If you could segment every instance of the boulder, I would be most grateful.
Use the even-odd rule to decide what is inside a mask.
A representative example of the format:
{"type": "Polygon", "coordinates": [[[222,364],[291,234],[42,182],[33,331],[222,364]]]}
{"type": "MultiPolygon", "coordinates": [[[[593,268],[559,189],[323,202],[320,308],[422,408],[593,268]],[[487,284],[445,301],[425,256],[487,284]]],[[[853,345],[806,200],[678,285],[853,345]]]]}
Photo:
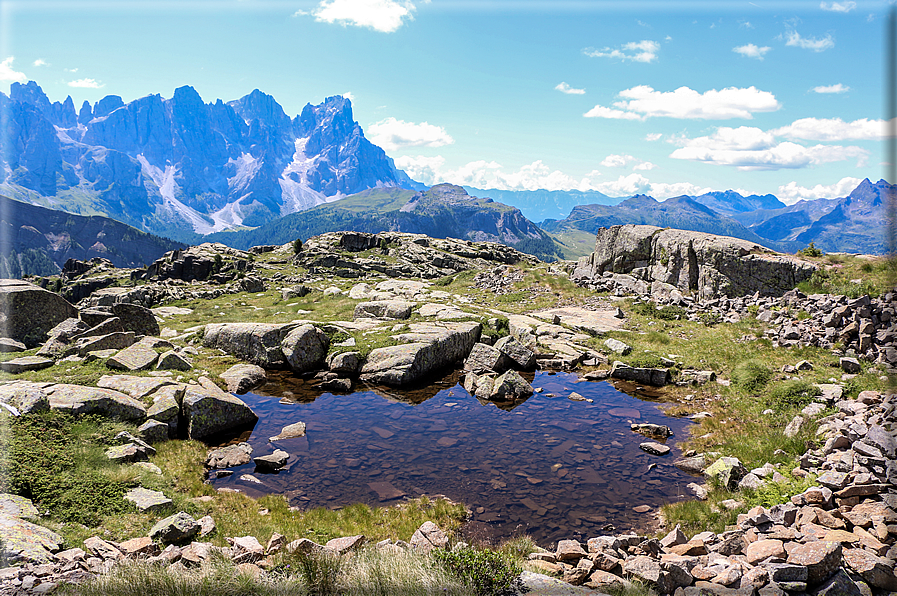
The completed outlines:
{"type": "Polygon", "coordinates": [[[610,338],[605,340],[604,344],[608,349],[623,356],[625,356],[632,352],[632,347],[617,339],[610,338]]]}
{"type": "Polygon", "coordinates": [[[492,346],[481,343],[476,343],[471,350],[465,362],[464,369],[479,374],[490,371],[503,372],[509,365],[508,357],[499,350],[492,346]]]}
{"type": "Polygon", "coordinates": [[[37,355],[32,356],[25,356],[5,361],[0,363],[0,370],[12,374],[18,374],[29,371],[40,370],[55,365],[55,360],[37,355]]]}
{"type": "Polygon", "coordinates": [[[269,438],[269,442],[275,442],[281,440],[302,437],[306,435],[306,424],[303,422],[297,422],[284,427],[278,435],[269,438]]]}
{"type": "Polygon", "coordinates": [[[480,336],[481,324],[472,322],[415,323],[410,326],[410,331],[392,337],[401,342],[410,342],[399,345],[377,348],[371,351],[361,371],[361,379],[366,382],[398,386],[407,385],[423,378],[434,371],[448,367],[466,357],[480,336]]]}
{"type": "Polygon", "coordinates": [[[747,474],[747,470],[736,457],[722,457],[705,469],[702,473],[709,479],[717,479],[720,485],[730,490],[735,490],[739,481],[747,474]]]}
{"type": "Polygon", "coordinates": [[[4,337],[23,343],[27,348],[34,348],[46,341],[49,331],[68,318],[77,318],[78,313],[75,307],[59,295],[22,280],[8,279],[0,279],[0,326],[4,337]]]}
{"type": "Polygon", "coordinates": [[[842,554],[842,548],[840,543],[820,540],[796,545],[788,554],[787,563],[800,566],[806,567],[808,572],[807,584],[812,587],[822,583],[836,572],[841,564],[842,554]]]}
{"type": "Polygon", "coordinates": [[[414,303],[405,301],[371,301],[357,304],[354,313],[354,319],[369,318],[400,320],[409,319],[414,303]]]}
{"type": "Polygon", "coordinates": [[[148,535],[151,538],[167,544],[187,542],[199,533],[200,527],[198,523],[188,514],[184,512],[180,512],[161,520],[152,527],[148,535]]]}
{"type": "Polygon", "coordinates": [[[114,316],[119,318],[125,331],[133,331],[136,335],[153,336],[158,336],[160,332],[159,326],[152,311],[144,306],[123,302],[112,303],[111,310],[114,316]]]}
{"type": "Polygon", "coordinates": [[[668,369],[662,368],[642,368],[632,367],[622,362],[616,361],[613,365],[610,375],[611,377],[642,384],[660,387],[669,384],[671,377],[668,369]]]}
{"type": "Polygon", "coordinates": [[[23,342],[17,341],[13,339],[4,337],[0,337],[0,353],[17,352],[25,351],[27,348],[23,342]]]}
{"type": "Polygon", "coordinates": [[[170,435],[170,429],[168,423],[149,418],[148,420],[138,427],[137,431],[142,438],[149,443],[156,443],[164,441],[168,439],[170,435]]]}
{"type": "Polygon", "coordinates": [[[193,439],[199,439],[240,427],[255,423],[257,416],[243,401],[229,393],[223,391],[209,379],[201,377],[199,386],[188,385],[185,391],[182,403],[182,413],[187,424],[187,435],[193,439]]]}
{"type": "Polygon", "coordinates": [[[146,409],[142,403],[122,393],[109,389],[67,384],[55,384],[44,389],[49,397],[49,409],[68,412],[75,415],[96,414],[106,417],[139,422],[146,418],[146,409]]]}
{"type": "Polygon", "coordinates": [[[444,549],[448,544],[448,537],[436,524],[431,521],[426,521],[415,531],[410,540],[410,544],[412,549],[424,554],[428,553],[435,549],[444,549]]]}
{"type": "Polygon", "coordinates": [[[493,382],[491,391],[488,398],[491,401],[514,401],[526,398],[533,394],[533,387],[514,370],[509,370],[496,378],[493,382]]]}
{"type": "Polygon", "coordinates": [[[76,342],[75,347],[79,356],[85,356],[90,352],[113,349],[120,350],[124,349],[134,344],[135,336],[134,332],[115,332],[100,336],[94,337],[82,338],[76,342]]]}
{"type": "Polygon", "coordinates": [[[233,393],[244,393],[253,387],[262,383],[267,380],[266,371],[261,367],[253,364],[241,363],[233,366],[220,375],[225,382],[229,391],[233,393]]]}
{"type": "Polygon", "coordinates": [[[206,325],[202,344],[207,347],[220,349],[234,356],[265,368],[279,368],[285,366],[286,362],[281,346],[287,336],[298,324],[235,323],[214,323],[206,325]]]}
{"type": "Polygon", "coordinates": [[[301,373],[321,368],[329,346],[329,338],[323,331],[312,325],[307,324],[292,329],[281,342],[281,349],[286,362],[294,372],[301,373]]]}
{"type": "Polygon", "coordinates": [[[360,353],[355,351],[349,352],[341,352],[332,354],[328,359],[327,368],[334,373],[352,376],[356,375],[361,365],[360,353]]]}
{"type": "Polygon", "coordinates": [[[124,499],[133,503],[140,512],[151,512],[163,509],[172,503],[172,500],[166,497],[162,492],[151,490],[141,487],[137,487],[129,490],[125,495],[124,499]]]}
{"type": "Polygon", "coordinates": [[[140,342],[122,350],[107,360],[106,365],[111,368],[133,372],[150,368],[155,364],[159,355],[155,350],[140,342]]]}
{"type": "Polygon", "coordinates": [[[103,375],[97,383],[98,387],[110,389],[124,393],[136,399],[141,399],[151,394],[154,394],[163,387],[176,385],[173,381],[169,379],[154,377],[144,377],[125,375],[103,375]]]}
{"type": "Polygon", "coordinates": [[[251,462],[252,447],[247,442],[242,442],[237,444],[223,447],[210,451],[205,462],[206,467],[212,469],[221,469],[239,466],[251,462]]]}
{"type": "Polygon", "coordinates": [[[690,292],[704,299],[711,299],[720,295],[737,296],[756,293],[780,295],[808,279],[816,269],[815,265],[792,257],[776,253],[752,242],[724,236],[645,225],[630,224],[599,228],[596,232],[595,252],[580,259],[571,277],[575,281],[599,280],[606,271],[615,274],[631,274],[647,286],[656,281],[674,286],[680,290],[690,292]]]}
{"type": "Polygon", "coordinates": [[[49,410],[49,402],[47,394],[44,389],[45,384],[26,382],[17,382],[0,386],[0,404],[4,404],[15,409],[18,414],[28,414],[34,412],[49,410]]]}
{"type": "Polygon", "coordinates": [[[274,451],[274,453],[262,456],[254,457],[253,460],[258,471],[265,472],[271,472],[276,471],[284,467],[289,459],[290,455],[285,451],[278,449],[274,451]]]}
{"type": "Polygon", "coordinates": [[[536,363],[535,353],[529,348],[513,336],[506,336],[495,342],[494,347],[505,356],[510,364],[515,368],[519,370],[534,370],[536,363]]]}
{"type": "Polygon", "coordinates": [[[192,369],[192,364],[183,354],[175,350],[169,350],[159,355],[156,367],[157,370],[170,370],[187,371],[192,369]]]}

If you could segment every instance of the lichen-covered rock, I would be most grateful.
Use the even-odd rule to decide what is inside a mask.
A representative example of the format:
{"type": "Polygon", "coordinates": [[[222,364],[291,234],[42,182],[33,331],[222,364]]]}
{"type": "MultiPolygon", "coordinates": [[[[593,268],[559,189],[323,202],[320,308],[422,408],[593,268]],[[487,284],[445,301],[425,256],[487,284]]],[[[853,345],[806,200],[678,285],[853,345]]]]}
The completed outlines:
{"type": "Polygon", "coordinates": [[[223,391],[209,379],[201,377],[199,386],[187,385],[182,403],[182,412],[187,424],[187,433],[190,438],[199,439],[239,427],[252,424],[257,420],[257,416],[243,401],[229,393],[223,391]]]}
{"type": "Polygon", "coordinates": [[[169,424],[151,418],[138,427],[137,431],[142,438],[149,443],[156,443],[164,441],[169,438],[169,424]]]}
{"type": "Polygon", "coordinates": [[[147,489],[143,487],[136,487],[131,489],[125,494],[124,499],[133,503],[140,512],[149,512],[163,509],[172,503],[172,500],[166,497],[162,492],[147,489]]]}
{"type": "Polygon", "coordinates": [[[114,316],[119,318],[125,331],[133,331],[136,335],[153,336],[158,336],[160,332],[159,326],[152,311],[146,307],[135,304],[123,302],[112,303],[111,310],[114,316]]]}
{"type": "Polygon", "coordinates": [[[37,347],[47,339],[49,330],[69,318],[75,318],[79,315],[75,307],[59,295],[48,291],[28,282],[12,279],[0,279],[0,327],[3,331],[3,336],[23,343],[29,348],[37,347]]]}
{"type": "Polygon", "coordinates": [[[507,336],[500,339],[494,344],[494,348],[503,354],[513,366],[519,370],[534,370],[536,363],[535,352],[514,337],[507,336]]]}
{"type": "Polygon", "coordinates": [[[320,368],[326,356],[329,345],[329,338],[323,331],[312,325],[307,324],[292,329],[281,342],[281,349],[286,362],[294,372],[306,372],[320,368]]]}
{"type": "Polygon", "coordinates": [[[265,370],[261,367],[253,364],[241,363],[233,366],[219,375],[225,382],[229,391],[233,393],[244,393],[253,387],[265,381],[267,377],[265,370]]]}
{"type": "Polygon", "coordinates": [[[414,533],[410,540],[411,548],[418,552],[426,554],[435,549],[441,549],[446,547],[448,543],[448,539],[446,535],[436,524],[431,521],[425,521],[414,533]]]}
{"type": "Polygon", "coordinates": [[[669,384],[671,377],[668,369],[662,368],[649,368],[633,367],[621,362],[617,361],[613,365],[610,375],[612,377],[637,383],[660,387],[669,384]]]}
{"type": "Polygon", "coordinates": [[[134,332],[129,331],[125,332],[115,332],[100,336],[83,338],[78,340],[75,345],[78,355],[85,356],[90,352],[111,349],[122,350],[134,344],[135,338],[134,332]]]}
{"type": "Polygon", "coordinates": [[[111,368],[133,372],[150,368],[155,364],[159,356],[156,351],[142,343],[138,343],[122,350],[107,360],[106,365],[111,368]]]}
{"type": "Polygon", "coordinates": [[[18,374],[29,371],[40,370],[55,365],[54,359],[36,355],[32,356],[25,356],[5,361],[0,363],[0,370],[12,374],[18,374]]]}
{"type": "Polygon", "coordinates": [[[465,322],[447,323],[418,323],[410,325],[410,331],[393,337],[396,341],[407,342],[400,345],[377,348],[372,351],[361,371],[362,381],[397,386],[403,386],[421,379],[431,372],[450,366],[466,357],[480,336],[481,327],[479,323],[465,322]]]}
{"type": "Polygon", "coordinates": [[[842,548],[840,543],[820,540],[795,546],[788,554],[787,562],[794,565],[805,566],[808,571],[807,583],[811,587],[818,585],[827,579],[837,571],[841,563],[842,555],[842,548]]]}
{"type": "Polygon", "coordinates": [[[471,350],[465,362],[464,369],[479,374],[490,371],[502,372],[509,366],[507,356],[499,350],[492,346],[481,343],[476,343],[471,350]]]}
{"type": "Polygon", "coordinates": [[[0,386],[0,404],[5,404],[15,409],[18,414],[28,414],[34,412],[49,410],[49,401],[48,396],[45,390],[46,384],[26,382],[27,381],[21,381],[0,386]]]}
{"type": "Polygon", "coordinates": [[[251,461],[252,448],[247,442],[242,442],[237,444],[223,447],[210,451],[205,462],[205,467],[213,469],[221,469],[243,465],[251,461]]]}
{"type": "Polygon", "coordinates": [[[584,281],[601,277],[603,273],[630,274],[644,283],[662,282],[696,294],[702,298],[712,298],[721,294],[731,296],[756,293],[780,295],[810,277],[816,269],[815,265],[795,258],[776,253],[752,242],[729,237],[689,231],[630,224],[597,229],[595,251],[588,256],[580,259],[572,276],[574,280],[584,281]]]}
{"type": "Polygon", "coordinates": [[[357,373],[361,365],[360,352],[350,351],[352,352],[342,352],[333,354],[328,358],[327,367],[331,372],[353,376],[357,373]]]}
{"type": "Polygon", "coordinates": [[[126,394],[136,399],[140,399],[156,392],[162,387],[175,385],[174,381],[165,378],[151,377],[143,377],[127,375],[103,375],[97,383],[98,387],[110,389],[126,394]]]}
{"type": "Polygon", "coordinates": [[[62,536],[48,529],[26,521],[18,517],[0,513],[0,543],[2,543],[2,557],[11,563],[24,562],[46,563],[53,559],[51,553],[59,550],[64,542],[62,536]]]}
{"type": "Polygon", "coordinates": [[[187,371],[192,369],[192,364],[183,354],[175,350],[168,350],[160,355],[157,362],[156,367],[157,370],[170,370],[187,371]]]}
{"type": "Polygon", "coordinates": [[[718,480],[720,485],[730,490],[734,490],[741,479],[747,474],[747,470],[736,457],[722,457],[704,470],[703,473],[707,478],[714,478],[718,480]]]}
{"type": "Polygon", "coordinates": [[[279,368],[284,366],[286,362],[281,347],[283,340],[297,325],[293,324],[234,323],[217,323],[206,325],[203,340],[204,347],[217,348],[246,361],[267,368],[279,368]]]}
{"type": "Polygon", "coordinates": [[[49,397],[49,405],[51,410],[63,411],[78,415],[87,414],[97,414],[110,418],[140,422],[146,418],[146,409],[142,403],[122,393],[109,389],[67,384],[57,384],[49,386],[45,390],[49,397]]]}
{"type": "Polygon", "coordinates": [[[405,301],[372,301],[357,304],[355,308],[353,317],[356,319],[365,318],[373,318],[400,320],[409,319],[414,303],[405,301]]]}
{"type": "Polygon", "coordinates": [[[188,514],[184,512],[180,512],[161,520],[154,525],[148,534],[150,538],[166,543],[178,543],[185,542],[197,535],[200,530],[200,525],[188,514]]]}
{"type": "Polygon", "coordinates": [[[509,370],[496,378],[493,382],[489,397],[489,401],[514,401],[528,397],[533,394],[533,387],[514,370],[509,370]]]}

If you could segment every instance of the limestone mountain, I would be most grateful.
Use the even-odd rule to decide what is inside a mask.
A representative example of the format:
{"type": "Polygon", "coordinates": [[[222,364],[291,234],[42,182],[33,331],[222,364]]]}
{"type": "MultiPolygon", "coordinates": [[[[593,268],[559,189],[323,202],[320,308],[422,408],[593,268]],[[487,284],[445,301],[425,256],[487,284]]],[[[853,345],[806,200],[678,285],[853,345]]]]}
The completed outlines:
{"type": "Polygon", "coordinates": [[[733,190],[714,191],[693,197],[693,200],[712,209],[718,213],[729,216],[739,213],[751,212],[760,209],[776,209],[785,207],[785,204],[772,194],[744,196],[733,190]]]}
{"type": "Polygon", "coordinates": [[[49,275],[59,272],[63,264],[70,258],[86,260],[96,257],[108,259],[117,267],[130,268],[144,266],[168,251],[184,248],[180,243],[146,233],[109,218],[98,216],[80,216],[24,203],[0,196],[0,277],[13,278],[28,274],[49,275]]]}
{"type": "Polygon", "coordinates": [[[560,219],[569,214],[574,207],[591,204],[612,205],[618,204],[625,199],[610,197],[598,191],[560,190],[516,190],[482,189],[465,186],[467,192],[477,196],[489,198],[519,208],[524,215],[533,221],[539,222],[549,219],[560,219]]]}
{"type": "Polygon", "coordinates": [[[242,249],[261,244],[282,244],[297,238],[305,239],[326,232],[347,230],[372,233],[388,231],[426,234],[435,238],[457,238],[466,240],[498,242],[547,260],[554,260],[560,256],[558,248],[547,234],[524,216],[519,209],[489,199],[471,196],[461,187],[448,184],[440,184],[420,193],[397,188],[373,189],[298,213],[286,216],[256,229],[217,233],[206,238],[242,249]]]}
{"type": "Polygon", "coordinates": [[[85,102],[76,114],[72,100],[52,103],[34,81],[25,84],[13,83],[8,96],[0,92],[0,110],[8,117],[0,159],[3,170],[2,190],[13,198],[87,215],[102,214],[151,232],[192,241],[198,236],[238,226],[257,226],[279,217],[373,187],[410,186],[410,181],[383,151],[368,141],[353,116],[350,100],[338,95],[318,105],[309,104],[292,119],[272,97],[257,90],[235,101],[206,103],[191,86],[179,87],[169,100],[154,94],[126,103],[119,96],[109,95],[92,106],[85,102]]]}

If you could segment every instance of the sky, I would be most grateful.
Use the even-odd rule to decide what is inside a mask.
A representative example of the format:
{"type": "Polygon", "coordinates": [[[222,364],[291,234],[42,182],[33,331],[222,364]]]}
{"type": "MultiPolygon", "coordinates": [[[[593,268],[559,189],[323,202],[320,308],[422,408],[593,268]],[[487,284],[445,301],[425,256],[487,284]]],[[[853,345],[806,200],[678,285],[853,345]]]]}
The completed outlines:
{"type": "Polygon", "coordinates": [[[888,1],[754,2],[451,0],[143,0],[86,1],[0,0],[0,90],[13,82],[36,81],[54,102],[71,95],[77,107],[114,93],[127,101],[157,92],[168,99],[179,86],[192,85],[207,102],[235,100],[257,88],[275,97],[290,117],[332,95],[348,96],[365,134],[413,178],[427,184],[443,182],[502,189],[596,190],[615,197],[645,192],[659,199],[731,188],[743,193],[774,194],[784,201],[846,196],[863,178],[878,180],[884,175],[883,35],[888,1]]]}

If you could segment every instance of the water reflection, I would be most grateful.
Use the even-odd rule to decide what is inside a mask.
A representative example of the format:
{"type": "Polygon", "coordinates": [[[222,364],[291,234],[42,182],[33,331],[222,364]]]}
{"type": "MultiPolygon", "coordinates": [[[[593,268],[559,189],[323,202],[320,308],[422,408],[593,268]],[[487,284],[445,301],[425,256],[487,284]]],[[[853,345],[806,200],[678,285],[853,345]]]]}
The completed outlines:
{"type": "Polygon", "coordinates": [[[650,514],[634,512],[634,506],[649,505],[653,512],[660,504],[685,498],[685,485],[692,479],[671,465],[677,450],[662,458],[646,454],[637,447],[645,438],[629,430],[631,422],[653,422],[670,426],[675,434],[671,442],[683,437],[689,422],[665,417],[656,404],[621,393],[605,382],[582,381],[573,373],[539,373],[529,380],[543,391],[526,400],[507,404],[481,403],[463,389],[455,372],[433,384],[406,391],[378,387],[358,388],[351,394],[339,396],[314,390],[315,383],[278,374],[257,392],[241,396],[261,417],[248,438],[256,456],[272,452],[275,447],[267,440],[287,425],[301,420],[307,424],[307,437],[278,441],[276,446],[292,455],[285,469],[277,474],[256,474],[252,464],[237,468],[232,476],[216,479],[215,486],[237,488],[249,494],[282,493],[299,507],[340,506],[355,502],[386,505],[404,496],[443,494],[467,504],[474,512],[469,529],[494,537],[508,537],[525,531],[541,545],[572,537],[586,538],[602,533],[610,524],[619,530],[647,528],[651,520],[650,514]],[[567,399],[572,391],[593,402],[567,399]]]}

